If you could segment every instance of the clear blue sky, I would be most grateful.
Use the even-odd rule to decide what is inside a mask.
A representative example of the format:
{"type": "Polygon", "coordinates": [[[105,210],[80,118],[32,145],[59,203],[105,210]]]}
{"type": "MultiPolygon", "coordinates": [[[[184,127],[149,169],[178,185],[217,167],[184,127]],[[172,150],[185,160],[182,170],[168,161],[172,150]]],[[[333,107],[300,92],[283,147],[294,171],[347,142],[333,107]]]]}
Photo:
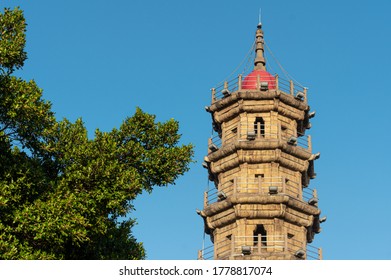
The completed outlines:
{"type": "Polygon", "coordinates": [[[203,193],[207,185],[207,172],[201,166],[207,147],[207,140],[211,133],[211,117],[203,108],[210,103],[210,89],[230,74],[243,59],[252,44],[258,19],[258,12],[261,7],[266,42],[285,69],[298,81],[309,88],[309,104],[317,113],[310,131],[315,152],[320,151],[322,156],[315,164],[317,178],[310,185],[318,189],[321,211],[328,219],[313,245],[323,247],[324,259],[391,259],[390,226],[391,171],[390,152],[391,127],[390,122],[391,82],[390,75],[391,25],[389,17],[391,2],[384,0],[363,1],[317,0],[289,1],[169,0],[163,1],[127,0],[1,1],[1,6],[19,6],[24,10],[28,25],[27,38],[28,61],[19,75],[26,79],[34,79],[44,91],[44,97],[52,102],[58,119],[66,117],[72,120],[82,117],[92,136],[94,129],[109,130],[119,126],[124,117],[133,115],[136,106],[157,115],[158,120],[163,121],[173,118],[179,121],[184,143],[192,142],[196,146],[195,161],[190,171],[178,180],[176,185],[156,190],[150,195],[144,195],[135,200],[136,210],[132,215],[140,222],[134,229],[135,236],[144,243],[149,259],[195,259],[203,241],[203,222],[194,210],[202,207],[203,193]]]}

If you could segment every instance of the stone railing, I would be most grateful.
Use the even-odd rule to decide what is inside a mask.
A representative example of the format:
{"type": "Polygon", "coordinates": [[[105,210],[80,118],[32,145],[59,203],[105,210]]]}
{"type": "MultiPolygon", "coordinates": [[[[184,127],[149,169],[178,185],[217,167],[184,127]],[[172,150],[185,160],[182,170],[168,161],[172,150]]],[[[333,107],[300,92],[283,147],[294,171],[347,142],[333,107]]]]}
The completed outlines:
{"type": "Polygon", "coordinates": [[[269,177],[247,178],[236,177],[234,180],[226,182],[218,186],[218,189],[214,188],[205,192],[204,197],[204,208],[211,204],[221,201],[232,195],[237,194],[265,195],[269,195],[270,192],[289,195],[292,198],[300,200],[304,199],[309,201],[316,196],[316,192],[310,188],[301,188],[301,184],[288,179],[284,177],[269,177]]]}
{"type": "Polygon", "coordinates": [[[259,234],[254,236],[230,236],[230,239],[226,239],[201,250],[198,251],[198,260],[208,260],[213,259],[218,260],[233,259],[239,256],[254,255],[260,258],[268,256],[287,253],[298,259],[311,259],[318,260],[322,259],[322,249],[309,245],[307,245],[299,241],[292,238],[289,238],[285,235],[263,235],[259,234]]]}
{"type": "MultiPolygon", "coordinates": [[[[282,93],[292,95],[306,103],[307,101],[307,88],[299,85],[295,83],[291,80],[286,80],[281,78],[276,74],[273,79],[269,81],[263,79],[262,81],[258,79],[257,84],[257,90],[263,91],[268,89],[267,85],[273,83],[273,89],[282,93]]],[[[243,75],[238,75],[238,77],[232,79],[224,82],[216,87],[211,89],[212,97],[212,104],[228,96],[234,92],[243,90],[242,87],[244,78],[243,75]]]]}
{"type": "Polygon", "coordinates": [[[284,141],[291,144],[302,148],[311,152],[312,147],[311,144],[311,139],[310,135],[300,135],[295,131],[288,128],[284,128],[278,124],[266,124],[259,127],[255,126],[258,124],[250,124],[246,125],[241,125],[239,130],[229,130],[222,135],[222,140],[217,134],[209,138],[208,147],[211,152],[215,151],[222,147],[223,143],[228,144],[237,141],[284,141]]]}

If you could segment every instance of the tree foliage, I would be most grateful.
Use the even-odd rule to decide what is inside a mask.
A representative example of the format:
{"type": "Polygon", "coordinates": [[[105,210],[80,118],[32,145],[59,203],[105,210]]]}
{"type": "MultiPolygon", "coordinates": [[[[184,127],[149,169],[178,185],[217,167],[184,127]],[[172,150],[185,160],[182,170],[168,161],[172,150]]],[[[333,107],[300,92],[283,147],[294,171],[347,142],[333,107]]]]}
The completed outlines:
{"type": "Polygon", "coordinates": [[[22,67],[27,56],[24,50],[26,25],[22,10],[17,9],[5,9],[0,15],[0,259],[143,259],[145,254],[142,244],[138,242],[131,233],[131,229],[135,222],[127,216],[133,209],[132,201],[144,190],[151,192],[154,187],[174,184],[177,178],[187,171],[193,155],[193,145],[179,145],[178,122],[172,119],[164,123],[156,122],[154,115],[147,114],[138,108],[133,116],[125,119],[120,127],[109,132],[103,132],[97,129],[93,139],[89,139],[87,130],[80,118],[73,123],[65,119],[57,122],[51,109],[51,104],[42,98],[42,91],[34,81],[25,81],[13,75],[14,71],[22,67]]]}

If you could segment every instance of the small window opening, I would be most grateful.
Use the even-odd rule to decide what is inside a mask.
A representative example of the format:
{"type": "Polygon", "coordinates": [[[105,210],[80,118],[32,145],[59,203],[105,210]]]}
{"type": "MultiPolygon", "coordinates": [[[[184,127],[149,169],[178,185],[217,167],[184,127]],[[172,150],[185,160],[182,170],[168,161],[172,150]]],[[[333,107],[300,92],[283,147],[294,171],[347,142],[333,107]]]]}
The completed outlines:
{"type": "Polygon", "coordinates": [[[225,141],[233,141],[234,138],[237,137],[237,133],[238,131],[237,127],[233,128],[231,130],[227,130],[227,133],[225,135],[225,141]]]}
{"type": "Polygon", "coordinates": [[[288,136],[287,133],[288,133],[287,128],[286,126],[281,126],[281,132],[282,136],[287,137],[288,136]]]}
{"type": "Polygon", "coordinates": [[[264,178],[264,174],[255,174],[255,181],[258,182],[263,182],[264,178]]]}
{"type": "Polygon", "coordinates": [[[255,230],[254,233],[254,246],[258,245],[260,241],[262,246],[267,246],[267,233],[263,225],[257,225],[255,230]],[[261,238],[259,241],[259,237],[260,236],[261,238]]]}
{"type": "Polygon", "coordinates": [[[262,117],[256,117],[254,124],[254,131],[257,136],[258,137],[262,136],[263,138],[265,135],[265,125],[264,121],[262,117]]]}

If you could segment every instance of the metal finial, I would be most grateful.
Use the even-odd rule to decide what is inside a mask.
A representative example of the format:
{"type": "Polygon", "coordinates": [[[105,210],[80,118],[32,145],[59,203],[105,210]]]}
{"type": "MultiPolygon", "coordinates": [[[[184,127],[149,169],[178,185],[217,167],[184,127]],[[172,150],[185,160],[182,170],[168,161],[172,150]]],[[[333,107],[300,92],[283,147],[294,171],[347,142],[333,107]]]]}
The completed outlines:
{"type": "Polygon", "coordinates": [[[258,29],[261,29],[262,27],[262,12],[260,7],[259,14],[259,22],[257,26],[258,29]]]}

